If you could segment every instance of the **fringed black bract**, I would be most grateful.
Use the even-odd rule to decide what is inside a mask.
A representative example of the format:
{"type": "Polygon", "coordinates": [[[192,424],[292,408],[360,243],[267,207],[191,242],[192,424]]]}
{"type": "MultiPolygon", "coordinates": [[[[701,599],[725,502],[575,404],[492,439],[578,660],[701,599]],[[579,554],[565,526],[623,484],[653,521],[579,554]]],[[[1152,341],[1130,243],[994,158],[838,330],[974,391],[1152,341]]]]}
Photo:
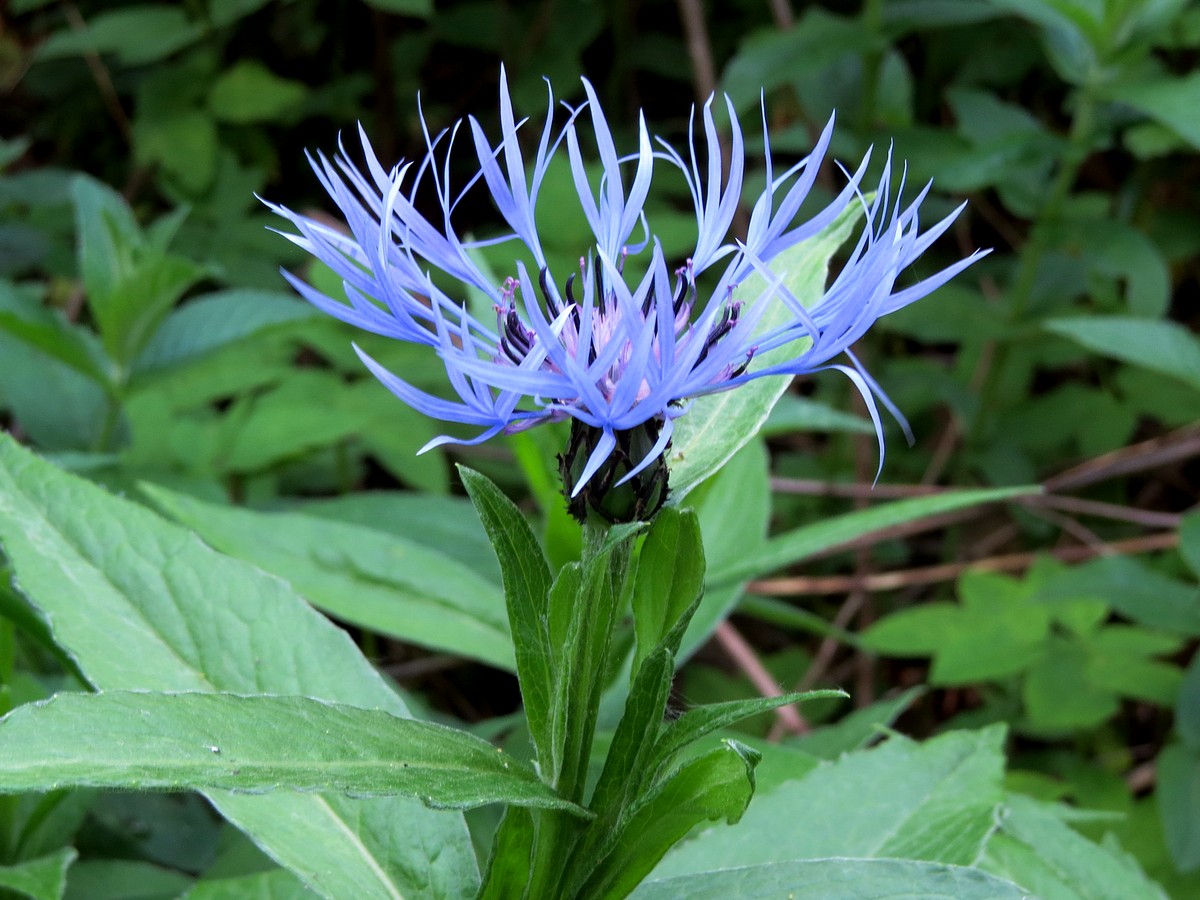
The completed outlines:
{"type": "Polygon", "coordinates": [[[615,432],[616,448],[577,495],[571,496],[576,483],[603,432],[573,419],[567,450],[558,456],[568,510],[582,524],[592,513],[613,524],[651,520],[669,496],[669,472],[666,459],[670,444],[665,447],[661,455],[625,483],[616,485],[631,469],[643,460],[660,436],[663,421],[654,418],[633,429],[615,432]]]}

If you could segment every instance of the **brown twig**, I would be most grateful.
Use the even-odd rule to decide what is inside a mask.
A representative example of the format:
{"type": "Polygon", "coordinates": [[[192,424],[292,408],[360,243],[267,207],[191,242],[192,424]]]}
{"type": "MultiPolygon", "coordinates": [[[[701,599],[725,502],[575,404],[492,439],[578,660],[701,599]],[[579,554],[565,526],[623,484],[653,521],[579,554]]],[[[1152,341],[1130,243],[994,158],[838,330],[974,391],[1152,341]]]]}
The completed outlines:
{"type": "MultiPolygon", "coordinates": [[[[764,666],[754,650],[733,625],[726,621],[717,626],[715,636],[718,642],[730,658],[747,677],[763,697],[776,697],[784,694],[776,680],[764,666]]],[[[794,704],[776,708],[777,723],[782,724],[786,731],[797,734],[806,734],[812,729],[794,704]]]]}
{"type": "Polygon", "coordinates": [[[1123,540],[1104,543],[1097,547],[1087,546],[1062,547],[1040,553],[1031,552],[999,555],[976,560],[943,564],[872,574],[861,580],[853,576],[793,576],[751,582],[747,587],[748,592],[774,596],[836,595],[860,587],[870,593],[954,580],[966,572],[983,571],[1019,571],[1027,568],[1043,554],[1067,562],[1079,562],[1102,555],[1145,553],[1174,548],[1178,543],[1178,533],[1164,532],[1123,540]]]}
{"type": "Polygon", "coordinates": [[[692,66],[695,91],[698,102],[703,103],[716,91],[716,72],[701,0],[677,0],[683,27],[686,47],[692,66]]]}
{"type": "Polygon", "coordinates": [[[1200,454],[1200,426],[1190,425],[1164,435],[1122,448],[1093,458],[1048,479],[1044,483],[1047,491],[1057,492],[1074,489],[1120,476],[1153,468],[1188,459],[1200,454]]]}
{"type": "Polygon", "coordinates": [[[789,0],[769,0],[769,4],[775,24],[780,28],[785,30],[789,29],[794,25],[795,21],[794,13],[791,7],[789,0]]]}
{"type": "MultiPolygon", "coordinates": [[[[127,144],[132,144],[132,130],[130,121],[122,106],[118,95],[107,68],[98,54],[92,50],[83,50],[82,55],[100,92],[102,101],[116,124],[127,144]]],[[[61,4],[69,26],[76,32],[85,32],[88,26],[76,5],[68,2],[61,4]]]]}

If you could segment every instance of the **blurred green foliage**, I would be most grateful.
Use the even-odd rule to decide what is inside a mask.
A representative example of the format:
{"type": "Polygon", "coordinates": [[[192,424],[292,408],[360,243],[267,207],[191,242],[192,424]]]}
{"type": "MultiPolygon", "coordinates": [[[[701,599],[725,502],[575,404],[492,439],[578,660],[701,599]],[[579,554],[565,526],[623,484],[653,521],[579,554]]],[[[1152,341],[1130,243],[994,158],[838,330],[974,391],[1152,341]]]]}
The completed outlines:
{"type": "MultiPolygon", "coordinates": [[[[961,515],[932,534],[885,530],[851,553],[795,554],[753,578],[711,584],[689,654],[732,612],[779,682],[847,686],[861,708],[806,707],[837,731],[786,739],[817,758],[855,749],[891,723],[920,736],[1006,723],[1010,791],[1121,815],[1103,819],[1016,803],[987,853],[989,869],[1052,896],[1155,896],[1126,853],[1176,898],[1200,893],[1200,523],[1193,513],[1200,476],[1200,5],[1192,0],[875,0],[817,3],[513,0],[192,0],[179,4],[12,0],[0,34],[0,405],[9,431],[65,467],[145,500],[199,532],[215,547],[289,578],[301,594],[357,628],[361,643],[439,714],[478,722],[513,712],[513,687],[478,662],[510,668],[504,627],[445,587],[447,578],[497,585],[491,558],[452,481],[447,451],[414,452],[438,432],[365,375],[349,340],[427,391],[445,390],[441,369],[417,352],[327,321],[286,291],[277,270],[304,264],[254,194],[299,208],[324,208],[303,152],[330,152],[361,123],[386,162],[423,154],[422,111],[434,132],[471,113],[491,127],[499,63],[507,64],[518,109],[539,111],[549,77],[558,96],[577,101],[579,74],[590,77],[630,136],[640,107],[669,141],[687,136],[687,106],[715,85],[749,123],[763,114],[777,158],[800,157],[836,108],[835,156],[853,162],[872,144],[905,161],[910,188],[934,178],[931,216],[967,198],[969,210],[933,253],[950,259],[986,245],[996,252],[932,298],[887,318],[860,354],[913,424],[915,447],[893,440],[880,490],[1044,484],[1045,496],[961,515]],[[1082,855],[1064,822],[1115,851],[1122,867],[1105,890],[1063,867],[1053,878],[1028,859],[1030,845],[1082,855]],[[871,700],[920,681],[930,689],[882,711],[871,700]],[[424,563],[396,576],[383,558],[399,549],[424,563]],[[804,560],[791,585],[766,575],[804,560]],[[968,570],[980,558],[1006,574],[968,570]]],[[[67,896],[176,896],[195,880],[281,878],[264,857],[191,797],[112,798],[80,793],[0,799],[0,864],[33,865],[48,897],[71,864],[67,896]]],[[[764,541],[868,502],[875,457],[845,384],[818,379],[787,396],[766,427],[770,461],[756,443],[695,495],[713,571],[762,551],[764,541]]],[[[495,446],[453,451],[529,502],[553,560],[570,558],[579,536],[557,504],[552,457],[563,441],[551,428],[495,446]]],[[[83,682],[8,578],[0,589],[0,698],[6,708],[83,682]]],[[[550,173],[540,207],[550,255],[572,260],[586,238],[567,173],[550,173]]],[[[729,659],[710,646],[680,680],[688,701],[732,696],[729,659]]],[[[691,218],[669,184],[649,207],[668,254],[685,248],[691,218]]],[[[458,221],[483,236],[498,227],[495,212],[467,194],[458,221]]],[[[512,270],[503,246],[486,253],[499,281],[512,270]]],[[[766,715],[746,724],[745,740],[779,727],[766,715]]],[[[336,292],[329,272],[308,266],[303,276],[336,292]]],[[[841,178],[831,167],[816,192],[828,194],[841,178]]],[[[748,128],[752,159],[763,139],[748,128]]]]}

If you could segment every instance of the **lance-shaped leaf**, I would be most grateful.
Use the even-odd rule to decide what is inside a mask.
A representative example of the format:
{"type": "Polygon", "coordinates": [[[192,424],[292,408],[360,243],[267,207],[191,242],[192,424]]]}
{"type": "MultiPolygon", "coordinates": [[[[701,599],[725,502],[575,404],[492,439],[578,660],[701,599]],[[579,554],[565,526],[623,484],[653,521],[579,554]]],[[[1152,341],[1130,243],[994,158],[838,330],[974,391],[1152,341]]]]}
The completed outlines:
{"type": "Polygon", "coordinates": [[[596,867],[575,896],[582,898],[617,898],[626,896],[646,875],[670,848],[701,822],[723,819],[733,824],[741,818],[754,792],[754,769],[760,757],[757,751],[733,741],[726,741],[724,745],[689,762],[664,779],[637,805],[628,812],[603,851],[603,863],[596,867]]]}
{"type": "Polygon", "coordinates": [[[657,514],[646,536],[639,554],[636,575],[633,583],[632,602],[637,640],[637,651],[634,662],[634,671],[697,598],[703,589],[705,562],[699,523],[695,513],[666,507],[657,514]]]}
{"type": "Polygon", "coordinates": [[[544,767],[552,757],[548,722],[553,682],[551,663],[553,653],[547,628],[551,572],[534,534],[523,514],[487,477],[461,466],[457,469],[488,535],[500,565],[520,687],[530,731],[540,761],[544,767]]]}
{"type": "MultiPolygon", "coordinates": [[[[55,467],[0,436],[0,536],[20,589],[48,621],[54,637],[94,687],[106,690],[214,691],[301,695],[407,716],[406,704],[361,655],[346,635],[315,611],[279,579],[211,550],[185,529],[55,467]]],[[[344,796],[282,793],[253,796],[212,791],[207,794],[217,808],[279,862],[295,872],[325,897],[394,898],[427,891],[449,897],[472,897],[477,885],[475,858],[461,813],[430,810],[412,798],[348,798],[344,796]]]]}
{"type": "Polygon", "coordinates": [[[94,694],[70,693],[17,708],[0,720],[0,792],[54,790],[64,786],[183,790],[221,789],[247,793],[333,790],[361,796],[414,795],[431,807],[470,808],[497,802],[584,812],[562,799],[540,781],[533,769],[479,738],[450,727],[302,697],[251,696],[199,692],[169,693],[113,691],[94,694]]]}
{"type": "Polygon", "coordinates": [[[758,577],[783,567],[831,550],[873,532],[981,504],[998,502],[1040,492],[1040,486],[953,491],[897,501],[880,506],[848,513],[772,537],[758,549],[710,574],[709,584],[718,584],[758,577]]]}

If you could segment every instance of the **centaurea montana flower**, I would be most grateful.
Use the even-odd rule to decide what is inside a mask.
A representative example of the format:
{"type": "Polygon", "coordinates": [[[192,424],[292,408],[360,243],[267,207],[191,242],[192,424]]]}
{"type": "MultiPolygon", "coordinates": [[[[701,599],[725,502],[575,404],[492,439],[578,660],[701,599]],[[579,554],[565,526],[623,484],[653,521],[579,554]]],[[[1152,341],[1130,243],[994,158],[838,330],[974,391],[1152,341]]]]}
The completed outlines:
{"type": "Polygon", "coordinates": [[[355,347],[366,366],[396,396],[433,419],[481,427],[474,438],[438,437],[421,450],[445,443],[474,444],[550,421],[572,419],[572,440],[562,468],[573,513],[582,518],[585,498],[599,510],[608,487],[631,481],[638,501],[618,517],[651,515],[666,497],[665,452],[688,400],[773,374],[802,374],[835,367],[849,376],[865,400],[882,447],[882,430],[875,400],[893,407],[848,349],[877,319],[930,293],[979,257],[979,253],[906,288],[895,289],[896,277],[950,226],[961,207],[922,233],[917,212],[928,186],[907,206],[889,205],[890,158],[871,202],[860,191],[870,152],[835,199],[808,221],[795,221],[830,144],[832,117],[810,155],[779,174],[766,144],[766,188],[753,204],[744,241],[730,239],[730,228],[741,197],[745,162],[743,135],[731,102],[728,176],[722,177],[722,150],[710,100],[701,109],[703,138],[696,136],[694,109],[686,159],[659,138],[655,143],[640,116],[637,151],[621,157],[592,86],[583,78],[586,99],[556,128],[553,97],[528,167],[503,71],[500,86],[501,140],[493,145],[473,116],[434,136],[425,127],[426,155],[385,170],[360,127],[365,169],[353,165],[344,147],[333,162],[322,153],[309,161],[349,225],[349,234],[280,206],[270,205],[300,231],[288,237],[342,277],[347,302],[333,299],[285,271],[292,285],[317,308],[368,332],[429,346],[441,357],[458,401],[431,395],[410,384],[355,347]],[[848,259],[819,301],[806,309],[771,267],[782,252],[816,235],[856,201],[865,205],[867,225],[848,259]],[[550,270],[535,219],[536,202],[552,159],[565,144],[579,202],[595,241],[568,277],[550,270]],[[697,226],[695,246],[683,265],[671,266],[649,228],[644,209],[656,164],[679,170],[692,196],[697,226]],[[450,219],[460,198],[481,180],[510,231],[500,238],[480,242],[460,237],[450,219]],[[479,246],[516,239],[536,266],[531,272],[519,259],[501,284],[483,272],[471,254],[479,246]],[[462,295],[449,295],[431,275],[432,268],[494,300],[495,328],[469,314],[462,295]],[[449,158],[455,139],[468,130],[479,169],[460,192],[451,188],[449,158]],[[579,138],[586,113],[603,173],[597,185],[589,179],[579,138]],[[418,188],[433,185],[441,216],[432,222],[414,206],[418,188]],[[752,357],[788,344],[798,348],[794,358],[750,370],[752,357]],[[791,315],[781,326],[758,328],[766,310],[781,302],[791,315]],[[766,287],[743,296],[742,285],[757,271],[766,287]],[[710,270],[718,276],[700,297],[697,279],[710,270]],[[698,143],[704,144],[705,168],[696,160],[698,143]],[[847,365],[830,362],[845,353],[847,365]]]}

